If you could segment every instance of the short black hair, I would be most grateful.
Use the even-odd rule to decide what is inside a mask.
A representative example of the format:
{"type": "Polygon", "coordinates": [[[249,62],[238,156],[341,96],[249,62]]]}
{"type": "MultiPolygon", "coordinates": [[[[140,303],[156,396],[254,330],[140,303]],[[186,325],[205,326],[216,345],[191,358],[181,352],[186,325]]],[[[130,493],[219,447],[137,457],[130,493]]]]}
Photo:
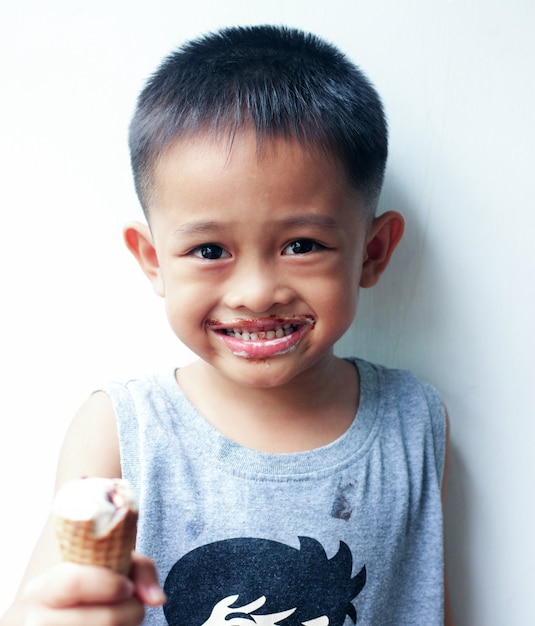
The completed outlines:
{"type": "Polygon", "coordinates": [[[387,125],[380,97],[364,73],[333,45],[312,34],[285,27],[266,25],[227,28],[188,42],[165,59],[141,92],[130,127],[129,144],[136,191],[144,211],[148,212],[153,170],[156,160],[173,141],[207,131],[220,135],[226,133],[231,139],[239,130],[254,129],[260,146],[267,140],[277,138],[293,139],[320,149],[338,158],[345,168],[348,182],[363,195],[369,211],[374,212],[382,185],[388,149],[387,125]]]}

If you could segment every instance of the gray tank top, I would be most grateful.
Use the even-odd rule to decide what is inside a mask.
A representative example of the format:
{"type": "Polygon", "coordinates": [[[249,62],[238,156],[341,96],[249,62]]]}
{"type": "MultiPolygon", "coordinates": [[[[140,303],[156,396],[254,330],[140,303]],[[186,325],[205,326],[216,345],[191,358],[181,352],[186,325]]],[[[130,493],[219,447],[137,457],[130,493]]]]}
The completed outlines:
{"type": "Polygon", "coordinates": [[[354,360],[361,378],[360,408],[350,428],[337,440],[321,448],[293,454],[266,454],[242,447],[219,433],[197,412],[177,384],[173,371],[104,388],[114,403],[118,424],[123,476],[131,481],[139,499],[140,513],[137,549],[154,560],[169,600],[163,609],[148,609],[145,624],[180,626],[302,625],[313,626],[371,625],[376,626],[437,626],[443,624],[443,560],[441,486],[445,446],[445,414],[436,391],[409,373],[354,360]]]}

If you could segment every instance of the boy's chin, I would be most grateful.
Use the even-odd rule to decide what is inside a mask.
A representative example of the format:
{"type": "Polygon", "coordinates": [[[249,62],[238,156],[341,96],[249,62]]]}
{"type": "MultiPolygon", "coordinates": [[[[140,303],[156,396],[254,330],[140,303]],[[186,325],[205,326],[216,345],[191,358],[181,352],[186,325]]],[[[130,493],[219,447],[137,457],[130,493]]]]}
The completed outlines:
{"type": "Polygon", "coordinates": [[[317,368],[311,363],[307,365],[306,360],[299,356],[293,350],[289,353],[269,358],[252,358],[229,354],[225,358],[212,363],[212,372],[219,378],[241,387],[253,389],[272,390],[282,389],[290,385],[294,385],[298,379],[305,382],[309,375],[312,381],[317,381],[317,368]]]}

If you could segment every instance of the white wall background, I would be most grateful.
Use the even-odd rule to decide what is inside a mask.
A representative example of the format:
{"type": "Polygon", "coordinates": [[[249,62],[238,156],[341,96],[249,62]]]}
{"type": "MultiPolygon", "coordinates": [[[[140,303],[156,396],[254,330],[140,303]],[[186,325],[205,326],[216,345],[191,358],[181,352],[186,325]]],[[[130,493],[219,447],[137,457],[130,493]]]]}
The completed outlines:
{"type": "Polygon", "coordinates": [[[126,144],[126,127],[140,86],[162,57],[185,39],[224,25],[275,22],[312,30],[335,42],[368,72],[384,98],[391,126],[391,155],[382,209],[400,208],[408,219],[407,235],[382,284],[363,295],[356,328],[342,343],[339,351],[413,369],[440,388],[452,421],[452,458],[447,533],[451,588],[458,626],[524,626],[533,622],[535,570],[535,421],[531,396],[534,340],[534,112],[535,4],[529,0],[409,0],[183,1],[177,0],[47,0],[3,0],[0,10],[0,229],[1,306],[0,311],[0,613],[8,606],[49,506],[58,449],[65,429],[78,404],[99,383],[190,359],[167,329],[162,307],[121,244],[121,225],[140,214],[132,188],[126,144]]]}

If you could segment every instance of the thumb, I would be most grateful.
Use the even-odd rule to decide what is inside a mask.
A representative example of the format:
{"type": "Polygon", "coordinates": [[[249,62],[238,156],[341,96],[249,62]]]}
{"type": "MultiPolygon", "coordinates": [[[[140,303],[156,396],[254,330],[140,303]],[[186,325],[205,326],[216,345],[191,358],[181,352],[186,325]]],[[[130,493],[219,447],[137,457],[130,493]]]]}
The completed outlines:
{"type": "Polygon", "coordinates": [[[141,602],[150,606],[160,606],[165,603],[166,597],[159,583],[156,568],[153,562],[148,558],[138,553],[134,552],[132,555],[132,565],[130,577],[134,584],[135,588],[135,592],[141,602]]]}

